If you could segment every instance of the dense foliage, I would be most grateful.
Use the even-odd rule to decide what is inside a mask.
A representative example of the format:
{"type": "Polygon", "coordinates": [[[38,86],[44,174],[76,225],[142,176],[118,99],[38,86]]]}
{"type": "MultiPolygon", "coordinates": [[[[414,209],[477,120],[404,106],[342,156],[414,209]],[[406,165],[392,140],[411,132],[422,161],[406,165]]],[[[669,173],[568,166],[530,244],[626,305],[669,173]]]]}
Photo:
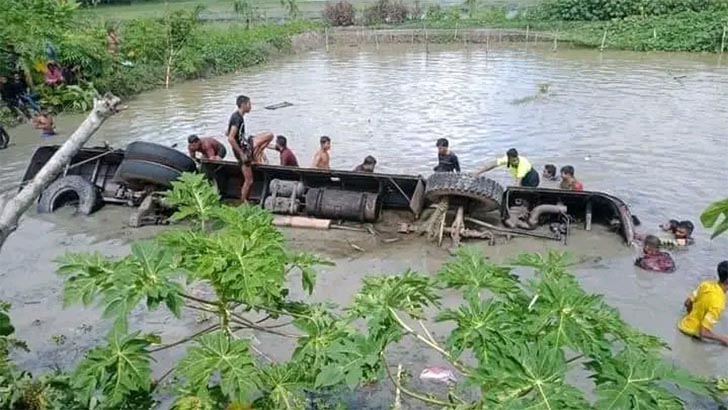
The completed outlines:
{"type": "MultiPolygon", "coordinates": [[[[121,96],[128,96],[163,85],[167,80],[171,81],[229,72],[265,61],[271,53],[289,47],[291,36],[314,27],[313,23],[297,22],[280,25],[251,25],[252,18],[240,23],[204,25],[199,20],[200,9],[186,10],[169,10],[160,18],[147,18],[122,22],[117,26],[76,13],[77,4],[72,1],[44,0],[0,0],[0,70],[0,74],[21,70],[30,75],[45,107],[57,111],[65,110],[84,111],[91,107],[91,100],[96,93],[109,91],[121,96]],[[55,88],[43,86],[43,68],[52,56],[63,67],[76,73],[75,84],[55,88]],[[119,53],[111,53],[107,47],[107,30],[110,26],[114,28],[120,40],[119,53]]],[[[239,2],[241,16],[252,17],[253,8],[245,8],[246,2],[239,2]]]]}
{"type": "Polygon", "coordinates": [[[723,10],[728,9],[728,1],[722,0],[545,0],[542,5],[542,9],[548,17],[556,20],[573,21],[602,21],[637,16],[641,17],[663,15],[672,15],[687,12],[697,12],[723,10]]]}
{"type": "MultiPolygon", "coordinates": [[[[314,266],[327,263],[314,255],[292,253],[286,247],[281,233],[272,226],[272,215],[256,207],[234,208],[220,204],[216,190],[199,175],[186,174],[173,188],[167,200],[179,209],[174,219],[189,221],[189,227],[172,230],[150,241],[135,243],[129,256],[115,259],[95,254],[68,254],[59,261],[66,304],[99,305],[104,318],[114,323],[106,344],[91,349],[73,371],[34,378],[16,369],[7,359],[6,349],[2,349],[0,401],[6,409],[146,409],[154,405],[149,399],[161,380],[151,380],[155,352],[182,345],[187,352],[170,372],[176,409],[252,408],[257,409],[304,409],[311,405],[311,391],[332,392],[355,388],[388,377],[405,396],[444,409],[681,409],[686,407],[679,395],[684,389],[707,395],[706,383],[664,362],[660,355],[665,343],[628,326],[601,296],[586,293],[568,271],[564,254],[522,255],[512,264],[536,272],[531,279],[521,279],[510,266],[496,265],[473,250],[463,250],[434,277],[413,272],[366,277],[351,306],[341,307],[291,298],[292,274],[300,275],[300,285],[309,295],[316,289],[314,266]],[[393,372],[388,352],[400,343],[416,343],[441,355],[466,383],[450,387],[447,397],[415,392],[393,372]],[[127,321],[131,311],[142,307],[150,311],[164,309],[179,318],[191,312],[202,312],[216,318],[212,324],[182,340],[161,340],[157,334],[142,334],[127,321]],[[261,331],[290,340],[295,346],[286,361],[275,361],[252,341],[261,331]],[[593,400],[569,382],[568,375],[575,371],[595,384],[593,400]],[[430,320],[447,323],[451,331],[443,337],[435,335],[425,325],[430,320]],[[441,307],[442,297],[460,293],[463,303],[446,309],[441,307]]],[[[0,348],[13,333],[5,305],[0,311],[0,348]]]]}

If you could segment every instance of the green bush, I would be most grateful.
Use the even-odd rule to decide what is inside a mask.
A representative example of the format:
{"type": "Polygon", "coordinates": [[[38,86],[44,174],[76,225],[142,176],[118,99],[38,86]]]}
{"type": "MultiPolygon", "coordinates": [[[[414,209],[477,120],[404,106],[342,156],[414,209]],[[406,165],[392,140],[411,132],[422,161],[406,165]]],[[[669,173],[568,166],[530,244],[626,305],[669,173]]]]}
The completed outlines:
{"type": "Polygon", "coordinates": [[[576,21],[604,21],[614,19],[621,19],[632,16],[652,16],[674,14],[686,12],[699,12],[713,10],[723,10],[728,9],[728,0],[546,0],[542,6],[543,11],[546,16],[555,20],[576,21]]]}

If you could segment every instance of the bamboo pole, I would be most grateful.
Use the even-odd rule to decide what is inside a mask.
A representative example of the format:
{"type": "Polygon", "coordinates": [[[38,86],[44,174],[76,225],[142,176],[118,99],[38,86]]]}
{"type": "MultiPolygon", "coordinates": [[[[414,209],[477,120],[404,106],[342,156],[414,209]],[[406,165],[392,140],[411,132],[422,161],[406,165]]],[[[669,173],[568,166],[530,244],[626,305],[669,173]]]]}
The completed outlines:
{"type": "Polygon", "coordinates": [[[426,22],[423,23],[424,29],[424,33],[426,49],[426,54],[430,53],[429,52],[429,42],[427,29],[426,22]]]}
{"type": "Polygon", "coordinates": [[[527,25],[525,39],[526,44],[528,42],[530,27],[530,25],[527,25]]]}
{"type": "Polygon", "coordinates": [[[554,36],[553,41],[553,50],[551,51],[556,51],[558,47],[558,31],[557,31],[554,36]]]}
{"type": "Polygon", "coordinates": [[[723,33],[722,37],[720,54],[722,55],[724,53],[726,42],[727,37],[728,33],[728,26],[724,26],[723,29],[723,33]]]}
{"type": "Polygon", "coordinates": [[[603,35],[603,36],[600,48],[600,52],[604,51],[605,47],[605,44],[607,36],[607,29],[605,28],[603,35]]]}
{"type": "Polygon", "coordinates": [[[329,49],[329,40],[328,27],[326,27],[325,30],[325,44],[326,50],[328,53],[329,49]]]}

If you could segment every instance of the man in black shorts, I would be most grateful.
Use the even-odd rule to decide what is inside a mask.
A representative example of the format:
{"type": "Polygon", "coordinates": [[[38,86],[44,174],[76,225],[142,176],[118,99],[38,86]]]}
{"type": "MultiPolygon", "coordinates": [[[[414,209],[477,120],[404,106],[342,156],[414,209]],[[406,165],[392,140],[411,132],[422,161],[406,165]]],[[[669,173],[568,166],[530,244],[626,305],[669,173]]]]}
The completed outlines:
{"type": "Polygon", "coordinates": [[[251,104],[250,100],[247,96],[241,95],[236,98],[237,110],[231,115],[228,126],[227,133],[227,137],[234,154],[241,166],[244,179],[241,190],[241,200],[247,201],[250,190],[253,184],[253,179],[252,164],[261,162],[263,150],[267,147],[274,137],[272,133],[268,132],[262,132],[252,136],[246,136],[244,116],[251,111],[251,104]]]}

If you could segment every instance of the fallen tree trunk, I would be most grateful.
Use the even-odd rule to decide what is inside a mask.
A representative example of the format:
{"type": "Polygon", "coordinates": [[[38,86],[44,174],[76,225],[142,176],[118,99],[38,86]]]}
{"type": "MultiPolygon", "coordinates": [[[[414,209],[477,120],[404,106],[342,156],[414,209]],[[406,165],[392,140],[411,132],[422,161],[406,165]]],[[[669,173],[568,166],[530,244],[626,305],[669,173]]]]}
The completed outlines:
{"type": "Polygon", "coordinates": [[[96,132],[107,118],[116,112],[116,108],[120,101],[118,97],[108,94],[102,98],[95,100],[93,110],[77,129],[25,187],[14,197],[4,202],[0,198],[0,251],[8,237],[16,228],[19,220],[22,215],[40,195],[43,191],[70,162],[73,157],[96,132]]]}

